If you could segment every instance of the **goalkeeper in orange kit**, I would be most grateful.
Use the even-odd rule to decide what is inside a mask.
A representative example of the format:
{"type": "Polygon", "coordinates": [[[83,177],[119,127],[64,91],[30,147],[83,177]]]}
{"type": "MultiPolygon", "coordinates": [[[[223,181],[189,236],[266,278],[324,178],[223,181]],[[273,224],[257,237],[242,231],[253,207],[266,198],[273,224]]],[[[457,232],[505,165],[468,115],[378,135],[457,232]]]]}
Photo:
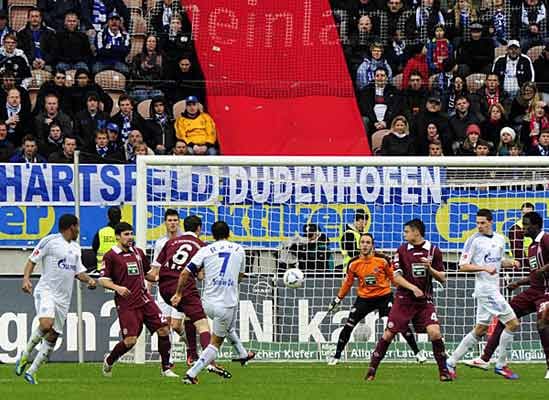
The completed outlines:
{"type": "MultiPolygon", "coordinates": [[[[388,315],[393,301],[393,295],[391,289],[391,282],[393,282],[393,270],[391,265],[384,256],[374,253],[374,238],[370,233],[361,234],[360,243],[360,255],[352,259],[349,263],[346,276],[336,297],[329,306],[329,312],[334,311],[352,287],[356,278],[359,283],[356,300],[350,312],[346,322],[340,333],[335,354],[328,361],[328,365],[336,365],[339,361],[342,353],[351,336],[352,331],[359,322],[371,312],[378,310],[380,318],[388,315]]],[[[408,329],[403,335],[416,356],[417,361],[422,363],[426,361],[425,355],[419,349],[412,331],[408,329]]]]}

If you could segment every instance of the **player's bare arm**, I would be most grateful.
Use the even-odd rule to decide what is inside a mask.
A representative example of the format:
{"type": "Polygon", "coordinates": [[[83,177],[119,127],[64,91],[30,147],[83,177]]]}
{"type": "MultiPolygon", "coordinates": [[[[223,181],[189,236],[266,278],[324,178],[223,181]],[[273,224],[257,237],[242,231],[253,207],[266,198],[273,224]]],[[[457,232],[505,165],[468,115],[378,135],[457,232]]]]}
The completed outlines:
{"type": "Polygon", "coordinates": [[[496,267],[492,266],[482,266],[474,264],[463,264],[459,266],[459,272],[468,272],[472,273],[479,272],[486,272],[492,275],[496,274],[497,270],[496,267]]]}
{"type": "Polygon", "coordinates": [[[424,295],[423,291],[416,286],[405,279],[401,274],[397,272],[397,273],[394,274],[394,280],[397,285],[404,288],[409,290],[412,291],[415,297],[423,297],[424,295]]]}
{"type": "Polygon", "coordinates": [[[88,289],[92,290],[96,288],[96,281],[87,274],[88,273],[83,272],[76,275],[76,278],[80,281],[87,284],[88,289]]]}
{"type": "Polygon", "coordinates": [[[100,277],[98,281],[101,286],[103,287],[114,291],[123,297],[128,297],[131,293],[131,291],[127,288],[123,286],[117,285],[110,279],[108,278],[100,277]]]}
{"type": "Polygon", "coordinates": [[[22,284],[22,288],[23,292],[30,294],[32,294],[33,286],[30,277],[36,265],[35,263],[29,260],[27,260],[24,270],[24,275],[22,284]]]}
{"type": "Polygon", "coordinates": [[[515,290],[521,286],[522,286],[530,284],[530,278],[529,276],[522,279],[512,282],[511,283],[507,285],[507,289],[511,290],[515,290]]]}
{"type": "Polygon", "coordinates": [[[184,269],[183,269],[179,277],[177,288],[175,293],[170,300],[173,307],[177,306],[180,302],[182,297],[183,291],[184,288],[191,274],[190,270],[186,268],[184,269]]]}
{"type": "Polygon", "coordinates": [[[154,283],[158,282],[159,277],[158,273],[158,269],[154,268],[150,268],[152,269],[145,275],[145,280],[147,280],[149,282],[154,283]]]}

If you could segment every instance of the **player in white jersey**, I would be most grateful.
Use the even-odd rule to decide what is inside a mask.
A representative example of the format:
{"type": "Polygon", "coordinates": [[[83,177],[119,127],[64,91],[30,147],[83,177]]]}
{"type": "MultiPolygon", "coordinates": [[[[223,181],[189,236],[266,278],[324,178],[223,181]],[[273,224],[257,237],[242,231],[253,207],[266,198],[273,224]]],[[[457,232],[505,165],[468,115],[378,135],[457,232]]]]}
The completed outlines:
{"type": "MultiPolygon", "coordinates": [[[[225,338],[228,337],[231,342],[240,341],[236,334],[235,327],[238,308],[239,294],[239,282],[243,278],[245,270],[245,251],[241,245],[228,241],[230,233],[228,225],[222,221],[216,221],[212,227],[212,232],[215,242],[199,250],[181,273],[176,294],[172,298],[172,304],[177,305],[181,299],[181,291],[191,273],[195,275],[203,268],[205,275],[205,285],[202,297],[203,306],[207,314],[213,321],[213,326],[211,340],[209,346],[202,351],[197,362],[187,372],[182,382],[188,384],[198,384],[197,376],[201,370],[215,360],[219,350],[225,338]]],[[[242,347],[241,353],[246,352],[242,347]]]]}
{"type": "Polygon", "coordinates": [[[40,341],[42,342],[37,355],[24,377],[29,384],[37,384],[36,373],[41,364],[47,360],[54,349],[58,336],[62,333],[68,311],[70,306],[75,277],[79,280],[88,284],[88,288],[95,289],[97,283],[85,273],[86,269],[82,264],[80,246],[75,242],[79,233],[79,222],[76,216],[68,213],[60,217],[58,224],[59,234],[52,234],[47,236],[40,241],[29,258],[25,266],[22,290],[26,293],[34,295],[36,312],[39,320],[39,326],[32,334],[24,350],[16,362],[15,372],[18,376],[22,375],[30,361],[30,354],[40,341]],[[30,277],[37,263],[42,263],[42,274],[33,294],[33,287],[30,277]]]}
{"type": "Polygon", "coordinates": [[[491,211],[487,209],[479,209],[476,215],[476,223],[478,231],[466,241],[459,263],[459,272],[476,272],[474,295],[477,301],[476,324],[471,332],[466,335],[453,353],[447,360],[447,367],[450,374],[455,380],[457,362],[463,357],[470,348],[477,345],[479,341],[486,333],[493,318],[497,317],[506,327],[500,342],[500,354],[496,364],[496,373],[504,376],[509,379],[515,379],[519,378],[507,366],[507,355],[513,341],[513,333],[519,328],[519,322],[512,308],[500,292],[499,283],[500,268],[511,268],[520,266],[517,261],[504,258],[506,242],[503,236],[493,231],[493,219],[491,211]]]}

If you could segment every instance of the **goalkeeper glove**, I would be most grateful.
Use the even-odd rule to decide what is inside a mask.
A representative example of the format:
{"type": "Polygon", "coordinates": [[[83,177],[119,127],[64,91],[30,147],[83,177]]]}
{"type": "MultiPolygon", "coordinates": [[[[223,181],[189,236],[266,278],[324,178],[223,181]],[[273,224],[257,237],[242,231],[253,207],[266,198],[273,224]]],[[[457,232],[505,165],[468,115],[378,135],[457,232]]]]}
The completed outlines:
{"type": "Polygon", "coordinates": [[[342,300],[338,297],[337,297],[331,302],[330,306],[329,304],[328,312],[332,312],[336,310],[338,308],[341,301],[342,300]]]}

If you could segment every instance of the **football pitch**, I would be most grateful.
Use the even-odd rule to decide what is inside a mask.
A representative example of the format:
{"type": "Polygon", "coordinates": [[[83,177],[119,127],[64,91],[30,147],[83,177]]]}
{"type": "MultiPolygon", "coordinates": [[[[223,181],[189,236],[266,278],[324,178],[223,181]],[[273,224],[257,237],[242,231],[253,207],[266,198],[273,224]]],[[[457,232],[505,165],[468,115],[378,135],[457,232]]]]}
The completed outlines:
{"type": "MultiPolygon", "coordinates": [[[[200,375],[200,384],[192,386],[184,385],[177,379],[160,377],[158,364],[135,365],[131,364],[117,364],[113,370],[113,378],[102,378],[100,364],[89,363],[82,365],[66,363],[46,364],[38,373],[39,384],[34,386],[27,384],[22,377],[15,376],[12,365],[0,365],[0,398],[4,400],[41,399],[69,400],[74,399],[115,400],[166,399],[279,399],[283,400],[300,399],[357,399],[361,398],[378,399],[462,399],[466,400],[517,399],[546,399],[549,387],[549,380],[544,380],[545,364],[515,364],[514,368],[521,378],[516,381],[507,381],[490,371],[472,370],[464,366],[458,367],[458,380],[448,383],[439,382],[435,364],[399,364],[389,363],[381,364],[376,381],[366,383],[363,379],[367,364],[352,363],[329,367],[325,364],[289,363],[255,363],[245,367],[223,363],[234,375],[230,381],[206,372],[200,375]]],[[[176,366],[175,372],[181,374],[184,368],[176,366]]]]}

